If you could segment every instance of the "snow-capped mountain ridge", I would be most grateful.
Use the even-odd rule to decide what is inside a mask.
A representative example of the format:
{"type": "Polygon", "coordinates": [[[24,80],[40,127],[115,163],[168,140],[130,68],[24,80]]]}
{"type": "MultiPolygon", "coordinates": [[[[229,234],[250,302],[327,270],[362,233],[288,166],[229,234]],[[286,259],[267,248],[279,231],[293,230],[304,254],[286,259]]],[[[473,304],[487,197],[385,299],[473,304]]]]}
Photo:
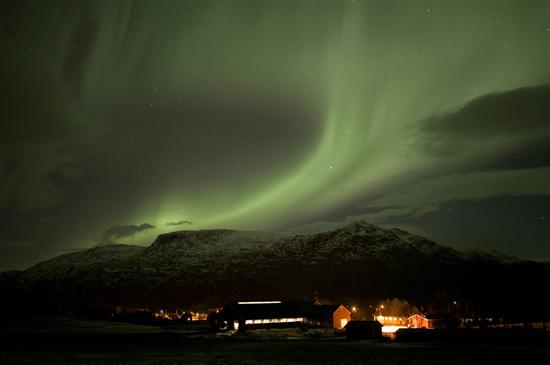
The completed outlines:
{"type": "Polygon", "coordinates": [[[548,275],[543,264],[527,265],[520,261],[504,265],[498,255],[464,253],[397,229],[384,229],[365,222],[356,222],[336,230],[315,234],[286,236],[278,233],[237,231],[224,229],[174,232],[161,235],[148,247],[118,245],[97,247],[61,256],[38,264],[24,271],[0,274],[0,291],[4,298],[11,298],[15,301],[32,301],[53,306],[100,305],[176,305],[184,303],[222,303],[243,298],[279,297],[284,298],[302,297],[317,291],[330,298],[352,297],[397,296],[416,298],[426,297],[443,288],[458,293],[475,292],[477,287],[488,286],[483,280],[516,280],[515,267],[520,264],[542,275],[548,275]]]}

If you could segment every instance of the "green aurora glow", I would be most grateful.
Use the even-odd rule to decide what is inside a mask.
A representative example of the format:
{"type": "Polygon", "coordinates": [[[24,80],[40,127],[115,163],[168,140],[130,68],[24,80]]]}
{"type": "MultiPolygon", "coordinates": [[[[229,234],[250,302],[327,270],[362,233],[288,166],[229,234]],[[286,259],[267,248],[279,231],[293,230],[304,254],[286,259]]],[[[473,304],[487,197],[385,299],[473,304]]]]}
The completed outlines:
{"type": "Polygon", "coordinates": [[[1,238],[6,247],[29,241],[40,257],[91,244],[108,226],[150,223],[156,227],[120,238],[117,242],[148,244],[157,233],[175,230],[219,227],[259,230],[292,230],[300,232],[331,228],[348,221],[365,218],[377,224],[399,226],[459,246],[477,246],[521,255],[550,258],[550,249],[543,244],[550,231],[547,223],[538,221],[532,244],[500,244],[498,230],[505,218],[495,221],[479,244],[448,222],[421,221],[451,202],[513,197],[526,202],[535,221],[550,210],[550,155],[547,148],[538,149],[519,167],[508,151],[528,149],[550,139],[550,124],[517,120],[514,128],[495,122],[485,135],[474,125],[461,135],[445,123],[474,102],[492,95],[499,100],[510,91],[550,84],[550,4],[543,2],[367,2],[253,2],[237,1],[211,2],[54,2],[38,1],[4,7],[10,19],[2,31],[3,83],[9,86],[7,117],[12,120],[2,127],[2,213],[7,223],[1,238]],[[438,120],[445,133],[428,130],[438,120]],[[184,220],[194,222],[189,225],[166,225],[184,220]]]}

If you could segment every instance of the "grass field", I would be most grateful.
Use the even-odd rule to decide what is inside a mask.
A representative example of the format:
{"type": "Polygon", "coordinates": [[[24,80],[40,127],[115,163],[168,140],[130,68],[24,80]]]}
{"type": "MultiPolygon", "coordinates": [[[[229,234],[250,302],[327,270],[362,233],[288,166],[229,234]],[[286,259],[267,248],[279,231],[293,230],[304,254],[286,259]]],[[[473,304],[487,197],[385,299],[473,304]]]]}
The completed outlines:
{"type": "Polygon", "coordinates": [[[4,321],[2,325],[0,349],[0,364],[201,364],[426,364],[550,364],[550,345],[528,346],[473,344],[441,344],[378,342],[369,340],[349,342],[342,338],[298,339],[288,339],[283,336],[236,336],[228,338],[209,338],[192,336],[192,329],[154,327],[62,317],[47,318],[38,317],[4,321]]]}

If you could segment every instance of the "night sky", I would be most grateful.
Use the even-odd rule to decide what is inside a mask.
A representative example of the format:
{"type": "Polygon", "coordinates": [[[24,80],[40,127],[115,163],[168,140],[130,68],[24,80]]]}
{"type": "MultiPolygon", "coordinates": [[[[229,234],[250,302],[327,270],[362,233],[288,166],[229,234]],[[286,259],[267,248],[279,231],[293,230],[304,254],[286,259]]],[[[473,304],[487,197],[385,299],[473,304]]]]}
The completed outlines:
{"type": "Polygon", "coordinates": [[[329,230],[360,218],[384,227],[399,227],[461,249],[494,250],[531,259],[550,260],[550,1],[493,2],[411,2],[235,1],[208,2],[176,1],[5,1],[0,2],[1,125],[0,130],[0,270],[21,269],[56,255],[102,244],[125,243],[149,245],[159,233],[185,229],[226,228],[304,233],[329,230]]]}

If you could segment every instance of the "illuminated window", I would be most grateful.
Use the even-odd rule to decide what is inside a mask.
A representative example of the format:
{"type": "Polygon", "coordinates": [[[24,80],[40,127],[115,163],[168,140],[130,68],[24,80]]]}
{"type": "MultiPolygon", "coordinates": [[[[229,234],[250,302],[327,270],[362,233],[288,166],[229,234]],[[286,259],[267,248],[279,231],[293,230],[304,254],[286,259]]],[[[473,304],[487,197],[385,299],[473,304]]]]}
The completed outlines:
{"type": "Polygon", "coordinates": [[[306,319],[302,317],[299,317],[295,318],[281,318],[265,319],[261,319],[245,320],[245,324],[261,324],[280,323],[287,323],[300,322],[304,322],[307,320],[306,319]]]}

